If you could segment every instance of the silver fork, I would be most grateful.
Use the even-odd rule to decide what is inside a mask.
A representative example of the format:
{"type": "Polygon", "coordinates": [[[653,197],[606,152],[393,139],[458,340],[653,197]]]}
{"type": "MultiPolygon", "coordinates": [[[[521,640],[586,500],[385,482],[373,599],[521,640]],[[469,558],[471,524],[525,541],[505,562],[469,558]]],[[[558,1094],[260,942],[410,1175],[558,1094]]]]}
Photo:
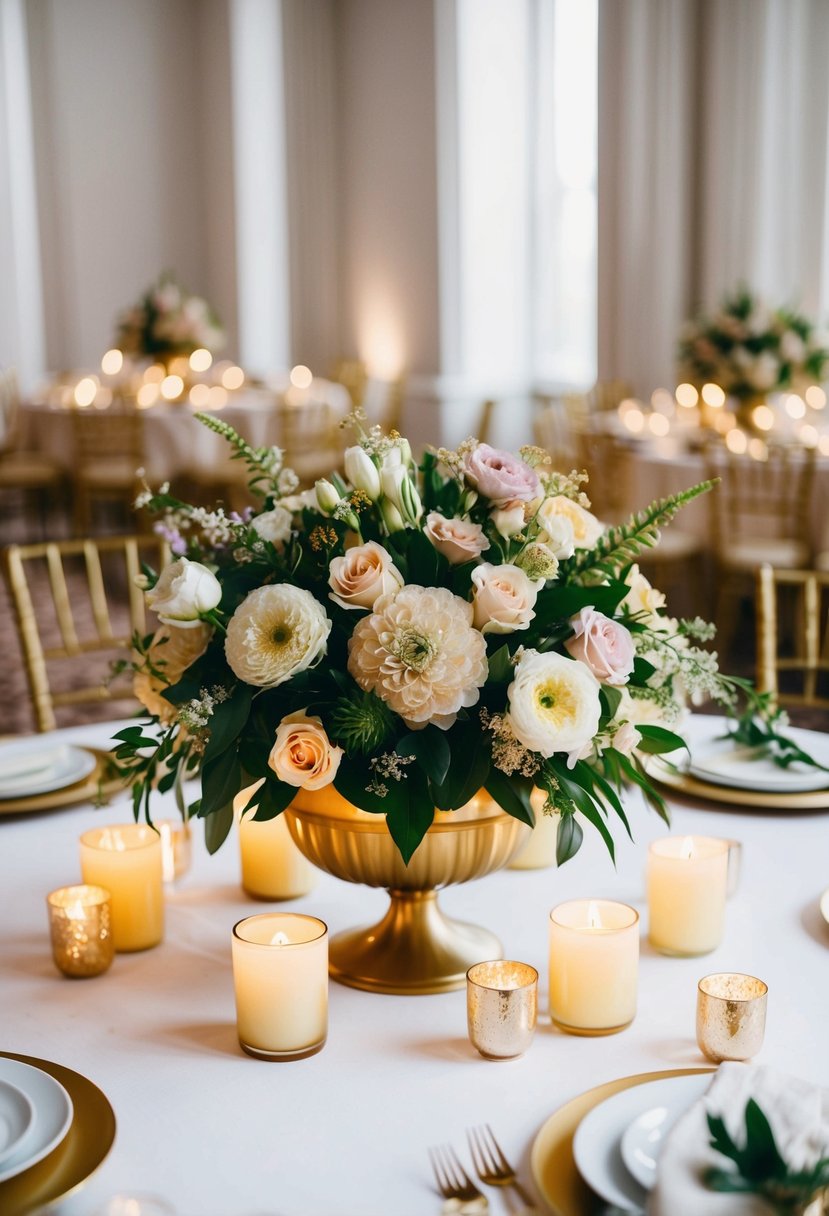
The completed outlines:
{"type": "Polygon", "coordinates": [[[515,1171],[504,1155],[489,1125],[468,1130],[467,1135],[474,1166],[480,1180],[488,1185],[511,1188],[520,1199],[527,1213],[536,1212],[535,1202],[517,1179],[515,1171]]]}
{"type": "Polygon", "coordinates": [[[488,1200],[468,1176],[454,1151],[449,1145],[428,1149],[429,1156],[439,1191],[446,1200],[458,1202],[462,1211],[482,1213],[488,1211],[488,1200]]]}

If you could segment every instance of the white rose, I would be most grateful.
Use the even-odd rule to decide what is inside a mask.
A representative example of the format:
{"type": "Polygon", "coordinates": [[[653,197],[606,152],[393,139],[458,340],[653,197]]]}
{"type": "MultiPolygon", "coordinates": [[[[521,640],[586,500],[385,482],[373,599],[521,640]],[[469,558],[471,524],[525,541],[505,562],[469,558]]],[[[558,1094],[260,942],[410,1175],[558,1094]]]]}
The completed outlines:
{"type": "Polygon", "coordinates": [[[284,543],[290,536],[292,521],[290,511],[283,506],[278,506],[256,517],[251,521],[251,525],[261,539],[275,545],[284,543]]]}
{"type": "Polygon", "coordinates": [[[295,674],[312,666],[324,655],[331,626],[323,608],[308,591],[289,584],[273,584],[258,588],[249,594],[238,607],[229,622],[225,642],[225,652],[228,664],[239,679],[257,687],[274,687],[288,680],[295,674]]]}
{"type": "Polygon", "coordinates": [[[484,563],[472,570],[472,579],[474,589],[473,608],[474,612],[473,623],[483,634],[492,633],[504,634],[526,629],[535,615],[534,608],[539,590],[544,586],[544,580],[532,582],[524,571],[511,564],[495,565],[484,563]]]}
{"type": "Polygon", "coordinates": [[[151,610],[155,612],[162,623],[183,628],[196,628],[200,623],[200,616],[213,610],[221,602],[222,588],[217,578],[205,565],[182,557],[164,568],[155,586],[145,593],[146,601],[151,610]]]}
{"type": "Polygon", "coordinates": [[[559,558],[571,556],[573,551],[567,552],[559,552],[557,546],[566,548],[568,533],[562,531],[560,520],[564,517],[571,525],[572,539],[571,543],[578,549],[593,548],[603,532],[602,524],[595,516],[577,503],[563,495],[557,495],[544,500],[537,514],[537,520],[545,535],[540,535],[539,539],[549,544],[559,558]]]}
{"type": "Polygon", "coordinates": [[[348,609],[373,609],[379,596],[395,591],[404,585],[404,579],[393,563],[388,552],[377,542],[371,541],[347,550],[344,555],[333,558],[329,567],[330,598],[342,607],[348,609]]]}
{"type": "Polygon", "coordinates": [[[626,580],[630,588],[621,605],[632,615],[645,614],[639,617],[647,623],[664,625],[664,619],[658,616],[658,610],[665,606],[666,598],[662,592],[652,587],[649,581],[640,571],[638,565],[634,564],[630,568],[626,580]]]}
{"type": "Polygon", "coordinates": [[[333,745],[329,739],[320,718],[307,715],[304,710],[284,717],[276,731],[274,744],[267,763],[280,780],[290,785],[307,790],[318,790],[332,783],[336,775],[344,752],[342,748],[333,745]]]}
{"type": "Polygon", "coordinates": [[[546,757],[559,753],[578,752],[594,739],[597,733],[601,711],[599,683],[585,665],[556,653],[540,653],[531,649],[523,652],[516,665],[514,679],[508,690],[509,709],[507,716],[514,734],[525,747],[546,757]]]}
{"type": "Polygon", "coordinates": [[[524,516],[524,503],[494,510],[490,515],[496,529],[503,538],[508,539],[522,530],[525,521],[524,516]]]}
{"type": "Polygon", "coordinates": [[[481,552],[490,548],[490,543],[484,534],[481,525],[459,518],[447,518],[434,510],[426,518],[425,533],[435,548],[453,564],[463,564],[480,556],[481,552]]]}

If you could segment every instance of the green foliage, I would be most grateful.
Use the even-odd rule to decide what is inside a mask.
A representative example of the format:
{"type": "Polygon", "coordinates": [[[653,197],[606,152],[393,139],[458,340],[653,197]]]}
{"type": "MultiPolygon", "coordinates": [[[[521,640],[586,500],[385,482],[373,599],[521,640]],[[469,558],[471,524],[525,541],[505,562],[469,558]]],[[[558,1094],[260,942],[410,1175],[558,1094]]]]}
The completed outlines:
{"type": "Polygon", "coordinates": [[[361,693],[355,690],[338,698],[331,712],[330,723],[333,739],[351,754],[367,755],[380,749],[388,742],[395,728],[394,717],[387,705],[372,692],[361,693]]]}

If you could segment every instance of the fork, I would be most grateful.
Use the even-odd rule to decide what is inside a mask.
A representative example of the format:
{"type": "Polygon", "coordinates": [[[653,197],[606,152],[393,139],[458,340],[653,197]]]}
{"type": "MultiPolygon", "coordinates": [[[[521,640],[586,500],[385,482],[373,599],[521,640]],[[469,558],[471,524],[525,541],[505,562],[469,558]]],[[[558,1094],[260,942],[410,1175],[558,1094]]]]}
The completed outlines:
{"type": "Polygon", "coordinates": [[[453,1149],[449,1145],[428,1149],[429,1156],[439,1191],[446,1200],[459,1201],[463,1211],[487,1212],[488,1208],[488,1200],[472,1181],[465,1171],[453,1149]]]}
{"type": "Polygon", "coordinates": [[[488,1124],[482,1127],[469,1129],[467,1135],[474,1166],[480,1180],[486,1184],[498,1187],[509,1187],[516,1193],[524,1205],[526,1213],[537,1212],[535,1202],[518,1181],[514,1170],[505,1157],[492,1131],[488,1124]]]}

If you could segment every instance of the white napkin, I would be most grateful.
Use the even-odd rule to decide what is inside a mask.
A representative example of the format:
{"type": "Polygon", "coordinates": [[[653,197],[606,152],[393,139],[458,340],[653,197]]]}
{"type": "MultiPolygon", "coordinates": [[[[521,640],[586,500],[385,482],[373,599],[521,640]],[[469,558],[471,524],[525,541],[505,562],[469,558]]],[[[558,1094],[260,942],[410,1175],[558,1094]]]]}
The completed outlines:
{"type": "Polygon", "coordinates": [[[712,1192],[702,1184],[702,1176],[709,1167],[729,1168],[730,1162],[709,1147],[708,1113],[721,1115],[732,1138],[741,1146],[745,1137],[744,1111],[749,1098],[754,1098],[769,1120],[779,1150],[786,1163],[796,1169],[813,1162],[829,1144],[829,1092],[803,1080],[790,1077],[765,1066],[728,1062],[721,1064],[705,1095],[679,1119],[667,1138],[659,1158],[657,1182],[651,1194],[648,1209],[650,1216],[717,1216],[771,1216],[773,1209],[757,1197],[712,1192]]]}

